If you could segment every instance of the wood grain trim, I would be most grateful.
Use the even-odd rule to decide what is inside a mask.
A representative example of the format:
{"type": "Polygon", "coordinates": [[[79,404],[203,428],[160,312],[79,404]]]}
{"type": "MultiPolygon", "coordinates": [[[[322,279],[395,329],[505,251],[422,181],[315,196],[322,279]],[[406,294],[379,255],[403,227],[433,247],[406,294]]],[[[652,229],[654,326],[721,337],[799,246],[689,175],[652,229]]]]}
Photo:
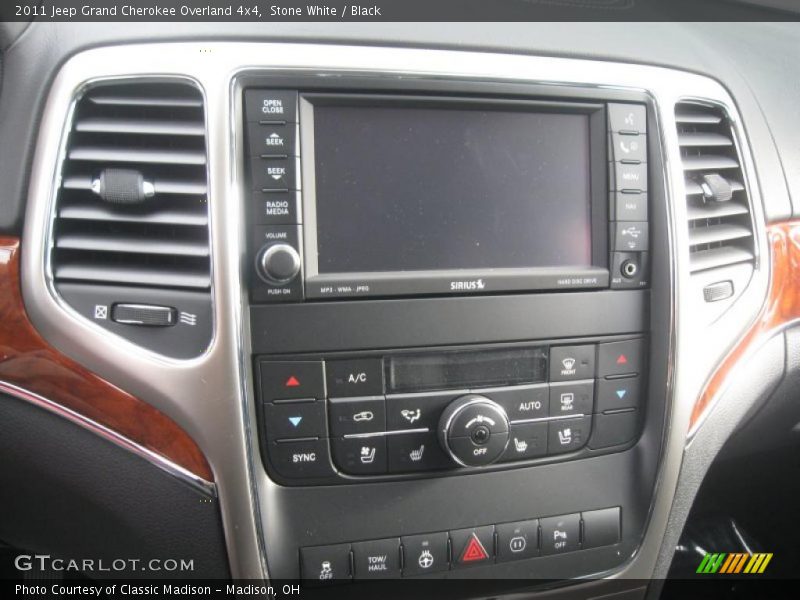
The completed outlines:
{"type": "Polygon", "coordinates": [[[0,237],[0,380],[29,391],[103,426],[209,482],[214,482],[213,473],[199,446],[174,421],[153,407],[111,384],[62,354],[47,343],[38,333],[28,319],[22,300],[19,276],[20,243],[17,238],[0,237]]]}
{"type": "Polygon", "coordinates": [[[690,431],[698,424],[715,399],[725,389],[727,380],[742,359],[750,350],[758,347],[775,334],[777,330],[794,320],[800,319],[800,220],[771,224],[767,229],[771,258],[770,284],[765,302],[752,326],[718,367],[707,383],[693,409],[690,424],[690,431]]]}

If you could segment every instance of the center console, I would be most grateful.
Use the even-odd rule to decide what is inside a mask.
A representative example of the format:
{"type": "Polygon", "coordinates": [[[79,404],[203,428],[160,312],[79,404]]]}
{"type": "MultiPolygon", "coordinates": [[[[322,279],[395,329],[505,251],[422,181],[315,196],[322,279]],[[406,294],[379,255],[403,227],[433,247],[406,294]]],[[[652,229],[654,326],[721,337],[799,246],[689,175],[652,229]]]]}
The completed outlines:
{"type": "Polygon", "coordinates": [[[320,582],[395,577],[567,578],[607,573],[631,558],[642,535],[653,493],[665,415],[664,392],[648,382],[665,380],[666,336],[651,314],[651,289],[667,280],[652,255],[666,234],[652,217],[664,213],[663,166],[651,97],[637,91],[526,84],[346,76],[312,77],[297,73],[243,73],[237,81],[247,224],[251,346],[261,466],[276,485],[265,521],[266,542],[285,549],[268,555],[270,573],[277,578],[302,577],[320,582]]]}

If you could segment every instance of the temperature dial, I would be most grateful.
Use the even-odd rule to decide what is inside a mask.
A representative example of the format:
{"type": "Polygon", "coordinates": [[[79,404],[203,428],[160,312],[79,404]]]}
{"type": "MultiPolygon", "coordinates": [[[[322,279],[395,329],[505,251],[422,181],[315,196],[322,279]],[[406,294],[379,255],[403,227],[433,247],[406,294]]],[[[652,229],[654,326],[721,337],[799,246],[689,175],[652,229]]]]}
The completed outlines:
{"type": "Polygon", "coordinates": [[[495,462],[505,451],[509,437],[509,422],[505,409],[487,397],[475,394],[470,394],[455,399],[445,410],[440,418],[438,430],[440,442],[445,450],[458,465],[465,466],[484,466],[495,462]]]}

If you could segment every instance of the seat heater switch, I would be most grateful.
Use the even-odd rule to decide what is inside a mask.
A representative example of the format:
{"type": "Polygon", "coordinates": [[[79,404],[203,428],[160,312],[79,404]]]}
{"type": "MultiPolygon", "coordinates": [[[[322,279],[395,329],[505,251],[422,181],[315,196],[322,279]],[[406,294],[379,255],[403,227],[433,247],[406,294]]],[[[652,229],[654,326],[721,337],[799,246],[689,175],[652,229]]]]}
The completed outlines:
{"type": "Polygon", "coordinates": [[[133,325],[156,327],[166,327],[176,325],[176,308],[165,306],[123,303],[113,305],[112,312],[112,320],[117,323],[133,325]]]}

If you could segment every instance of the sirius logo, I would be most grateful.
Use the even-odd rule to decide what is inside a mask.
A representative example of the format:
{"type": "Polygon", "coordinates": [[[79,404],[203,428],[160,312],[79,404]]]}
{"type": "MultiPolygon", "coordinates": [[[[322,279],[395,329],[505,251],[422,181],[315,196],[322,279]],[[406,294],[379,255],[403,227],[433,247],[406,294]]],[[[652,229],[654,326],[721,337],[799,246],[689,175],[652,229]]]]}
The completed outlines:
{"type": "Polygon", "coordinates": [[[450,283],[450,287],[451,291],[473,291],[482,290],[485,288],[485,284],[481,278],[477,280],[465,281],[454,281],[450,283]]]}

